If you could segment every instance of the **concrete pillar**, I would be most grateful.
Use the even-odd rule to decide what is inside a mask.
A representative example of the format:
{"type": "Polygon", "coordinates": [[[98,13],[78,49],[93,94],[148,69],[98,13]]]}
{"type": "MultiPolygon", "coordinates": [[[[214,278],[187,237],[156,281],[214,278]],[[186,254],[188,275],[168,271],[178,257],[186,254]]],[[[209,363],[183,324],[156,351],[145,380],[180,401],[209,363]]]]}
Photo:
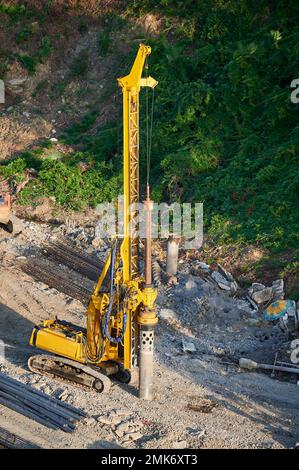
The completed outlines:
{"type": "Polygon", "coordinates": [[[169,274],[176,275],[177,273],[178,264],[179,246],[179,238],[176,238],[170,237],[168,241],[167,248],[166,272],[169,274]]]}

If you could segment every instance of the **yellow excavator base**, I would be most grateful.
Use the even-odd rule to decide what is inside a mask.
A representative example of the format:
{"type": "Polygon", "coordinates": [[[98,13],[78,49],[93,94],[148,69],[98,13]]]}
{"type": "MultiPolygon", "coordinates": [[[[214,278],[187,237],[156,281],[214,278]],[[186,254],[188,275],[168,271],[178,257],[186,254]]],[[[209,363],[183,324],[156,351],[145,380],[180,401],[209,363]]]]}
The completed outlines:
{"type": "Polygon", "coordinates": [[[93,363],[86,358],[86,333],[83,328],[81,330],[74,326],[64,322],[50,320],[44,322],[43,326],[35,326],[32,332],[30,340],[30,345],[37,348],[54,354],[63,357],[82,363],[98,366],[109,361],[118,362],[121,367],[122,361],[118,356],[118,351],[116,347],[110,347],[102,357],[99,362],[93,363]]]}
{"type": "Polygon", "coordinates": [[[51,353],[71,359],[82,363],[86,362],[84,358],[84,349],[82,341],[82,336],[76,335],[68,335],[61,330],[55,328],[47,327],[37,327],[37,326],[33,329],[30,341],[30,345],[51,353]]]}

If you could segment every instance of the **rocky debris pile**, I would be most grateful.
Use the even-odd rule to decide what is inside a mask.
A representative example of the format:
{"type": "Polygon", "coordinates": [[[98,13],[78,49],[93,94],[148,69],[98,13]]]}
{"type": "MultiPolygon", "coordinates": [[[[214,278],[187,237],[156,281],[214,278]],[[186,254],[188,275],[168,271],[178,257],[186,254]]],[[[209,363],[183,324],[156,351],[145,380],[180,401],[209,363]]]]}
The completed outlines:
{"type": "MultiPolygon", "coordinates": [[[[237,358],[242,355],[247,354],[258,360],[266,358],[272,361],[277,351],[285,348],[286,338],[278,323],[266,322],[258,309],[246,298],[238,298],[234,295],[230,295],[229,291],[220,288],[210,275],[214,272],[220,272],[211,269],[208,275],[203,276],[178,273],[178,284],[169,287],[162,283],[160,287],[157,302],[158,315],[165,335],[165,329],[169,329],[169,342],[167,346],[158,345],[166,362],[177,360],[184,361],[184,356],[193,356],[197,358],[210,355],[220,357],[237,358]]],[[[159,337],[159,327],[156,335],[159,337]]],[[[204,270],[208,272],[207,268],[203,266],[204,270]]]]}
{"type": "Polygon", "coordinates": [[[297,303],[293,300],[284,300],[285,296],[284,289],[284,283],[283,279],[279,279],[272,282],[272,285],[268,287],[260,283],[253,283],[249,289],[247,298],[253,307],[258,312],[263,311],[264,320],[274,321],[279,320],[279,324],[282,330],[288,333],[293,333],[299,330],[299,302],[297,303]]]}
{"type": "Polygon", "coordinates": [[[239,287],[237,283],[234,279],[231,273],[218,263],[213,266],[211,266],[203,262],[198,260],[193,260],[190,269],[191,274],[202,277],[206,279],[210,279],[222,290],[226,291],[231,295],[235,294],[239,287]]]}
{"type": "Polygon", "coordinates": [[[283,279],[279,279],[274,281],[270,287],[266,287],[266,286],[260,283],[253,283],[249,289],[248,294],[252,301],[259,305],[271,302],[274,302],[278,300],[284,299],[284,283],[283,279]]]}
{"type": "Polygon", "coordinates": [[[227,271],[219,264],[217,266],[217,270],[216,270],[211,273],[211,277],[217,284],[221,289],[227,291],[232,294],[236,293],[239,287],[237,283],[234,279],[232,275],[227,271]]]}
{"type": "Polygon", "coordinates": [[[141,440],[144,436],[144,428],[150,425],[150,423],[144,420],[142,420],[132,415],[132,412],[125,410],[115,410],[111,412],[104,414],[94,418],[94,424],[98,423],[101,427],[106,428],[112,431],[116,439],[123,445],[133,442],[141,440]]]}
{"type": "Polygon", "coordinates": [[[22,94],[24,90],[24,86],[27,79],[26,77],[22,78],[16,78],[9,80],[5,82],[5,85],[9,91],[10,91],[14,94],[22,94]]]}
{"type": "Polygon", "coordinates": [[[202,321],[207,318],[210,324],[219,323],[227,325],[238,318],[241,311],[247,316],[251,314],[252,310],[245,301],[231,298],[220,291],[215,284],[199,277],[190,275],[180,275],[178,284],[173,286],[170,290],[161,285],[158,298],[158,306],[161,305],[158,313],[161,318],[171,323],[179,323],[187,327],[191,325],[198,331],[201,329],[202,321]]]}
{"type": "Polygon", "coordinates": [[[279,318],[279,323],[282,330],[286,332],[286,333],[298,335],[299,333],[299,302],[298,300],[297,305],[295,301],[291,300],[287,302],[287,308],[283,315],[279,318]]]}
{"type": "Polygon", "coordinates": [[[69,238],[79,247],[83,248],[88,253],[96,252],[99,253],[106,253],[109,249],[108,242],[96,236],[95,232],[95,228],[93,226],[85,227],[69,227],[65,226],[63,230],[65,235],[69,238]]]}

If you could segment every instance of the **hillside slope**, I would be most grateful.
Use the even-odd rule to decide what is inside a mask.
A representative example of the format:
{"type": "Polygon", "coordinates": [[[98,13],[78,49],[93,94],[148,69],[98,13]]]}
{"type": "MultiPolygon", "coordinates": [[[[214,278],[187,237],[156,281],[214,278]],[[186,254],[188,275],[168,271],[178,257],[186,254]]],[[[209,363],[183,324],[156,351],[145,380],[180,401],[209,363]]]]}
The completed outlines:
{"type": "MultiPolygon", "coordinates": [[[[21,130],[5,150],[2,143],[1,151],[6,158],[19,157],[11,163],[5,163],[0,169],[3,179],[14,185],[24,179],[26,167],[34,167],[39,173],[19,194],[19,203],[28,204],[46,195],[54,197],[57,205],[77,210],[114,197],[121,191],[121,102],[115,79],[126,73],[140,41],[147,41],[154,49],[150,61],[150,73],[160,81],[156,91],[152,146],[152,177],[153,195],[156,200],[204,201],[205,227],[215,242],[223,244],[254,244],[263,249],[279,252],[289,250],[289,256],[278,266],[294,274],[298,273],[298,216],[299,174],[298,165],[299,131],[298,106],[290,101],[290,82],[299,76],[298,24],[299,6],[289,0],[267,1],[229,0],[169,1],[136,0],[132,2],[106,2],[100,11],[96,6],[97,2],[80,2],[75,10],[72,2],[46,2],[47,8],[39,8],[40,2],[2,2],[0,12],[4,27],[0,74],[6,80],[27,75],[25,101],[10,92],[1,122],[20,123],[21,130]],[[23,139],[28,152],[20,156],[23,139]],[[59,138],[59,143],[49,143],[49,137],[59,138]]],[[[141,156],[144,163],[146,99],[144,94],[141,100],[141,156]]],[[[9,140],[9,130],[4,139],[9,140]]]]}

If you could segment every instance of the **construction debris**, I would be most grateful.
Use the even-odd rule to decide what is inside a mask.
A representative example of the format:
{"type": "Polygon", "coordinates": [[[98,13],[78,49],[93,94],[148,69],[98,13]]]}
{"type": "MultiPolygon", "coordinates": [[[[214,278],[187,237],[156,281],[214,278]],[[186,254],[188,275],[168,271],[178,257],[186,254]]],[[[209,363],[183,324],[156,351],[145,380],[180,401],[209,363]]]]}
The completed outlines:
{"type": "MultiPolygon", "coordinates": [[[[7,345],[7,366],[1,370],[12,376],[17,375],[19,380],[55,397],[86,410],[89,416],[73,434],[57,433],[49,428],[48,433],[57,447],[66,447],[71,438],[71,445],[95,447],[105,442],[129,448],[181,447],[185,440],[188,448],[200,448],[204,440],[206,446],[217,446],[219,441],[219,429],[223,423],[237,424],[239,429],[245,429],[240,416],[221,404],[222,392],[239,390],[245,396],[253,396],[252,403],[257,389],[262,383],[262,392],[267,393],[266,385],[270,379],[264,374],[244,374],[244,387],[242,381],[242,375],[235,367],[240,357],[249,357],[258,363],[273,364],[274,352],[279,351],[281,361],[290,361],[290,341],[279,326],[280,320],[266,322],[262,314],[268,305],[256,304],[249,296],[244,300],[247,290],[239,289],[240,295],[231,295],[230,291],[222,289],[210,275],[214,272],[227,277],[215,263],[210,266],[204,262],[181,256],[177,278],[178,284],[169,286],[165,270],[165,259],[157,252],[156,265],[160,274],[158,310],[161,321],[157,333],[157,375],[158,379],[154,407],[136,404],[134,399],[129,403],[123,401],[123,387],[116,384],[112,396],[99,399],[92,393],[66,384],[62,386],[50,377],[42,378],[22,370],[23,376],[14,363],[21,364],[21,358],[10,345],[27,337],[24,332],[41,317],[46,318],[54,312],[65,311],[65,318],[84,325],[84,309],[81,303],[71,298],[75,294],[71,288],[74,282],[80,291],[92,285],[103,256],[92,244],[93,237],[89,227],[84,229],[86,238],[74,246],[74,241],[83,234],[78,230],[78,236],[68,236],[69,231],[75,232],[71,222],[59,226],[25,221],[23,234],[16,239],[12,238],[2,242],[3,251],[0,255],[5,261],[2,265],[2,311],[1,321],[3,336],[7,345]],[[41,269],[36,283],[14,267],[34,262],[41,269]],[[63,278],[64,284],[49,287],[45,273],[56,279],[63,278]],[[193,344],[197,352],[190,353],[182,351],[182,340],[193,344]],[[212,405],[201,396],[204,390],[206,397],[219,399],[219,405],[215,413],[212,405]],[[5,324],[10,317],[16,331],[10,336],[5,324]],[[205,380],[214,384],[211,390],[202,385],[205,380]],[[196,398],[184,397],[187,388],[196,398]],[[181,430],[190,429],[201,429],[198,434],[181,430]],[[16,309],[18,316],[13,315],[6,305],[16,309]],[[173,430],[173,419],[177,424],[178,433],[173,430]],[[204,420],[211,409],[208,425],[204,420]],[[22,319],[27,319],[29,323],[23,326],[22,319]],[[87,258],[81,257],[83,249],[87,258]],[[18,304],[14,303],[16,292],[18,304]],[[86,250],[87,233],[89,242],[86,250]],[[13,270],[9,267],[14,260],[13,270]],[[204,426],[206,434],[201,434],[204,426]],[[173,401],[174,392],[178,394],[173,401]]],[[[286,392],[292,396],[292,413],[296,408],[296,393],[298,389],[294,378],[299,376],[291,373],[280,375],[280,380],[274,382],[269,397],[282,396],[286,392]]],[[[48,445],[41,438],[34,436],[41,427],[18,414],[20,426],[27,422],[31,432],[23,436],[42,446],[48,445]]],[[[248,442],[245,431],[239,441],[245,446],[248,442]]],[[[288,446],[293,446],[295,441],[290,437],[287,441],[288,446]]],[[[9,421],[12,411],[3,409],[9,421]]],[[[19,433],[13,425],[11,431],[19,433]]],[[[126,389],[130,394],[132,384],[126,389]]]]}
{"type": "Polygon", "coordinates": [[[248,293],[251,299],[258,305],[263,304],[268,302],[272,302],[284,299],[284,281],[281,279],[273,281],[271,287],[267,287],[260,283],[253,283],[249,289],[248,293]]]}
{"type": "Polygon", "coordinates": [[[195,343],[193,343],[189,341],[182,340],[182,346],[183,352],[188,353],[192,353],[196,352],[196,348],[194,344],[195,343]]]}
{"type": "Polygon", "coordinates": [[[257,283],[253,283],[250,289],[249,290],[249,295],[255,303],[260,304],[262,304],[271,300],[272,300],[273,296],[273,291],[272,287],[266,287],[262,284],[257,283]]]}
{"type": "Polygon", "coordinates": [[[75,429],[75,423],[87,415],[84,412],[72,406],[47,395],[27,385],[21,383],[0,372],[0,403],[25,416],[36,421],[41,424],[52,429],[60,429],[66,432],[73,432],[75,429]]]}
{"type": "Polygon", "coordinates": [[[294,333],[298,331],[299,329],[299,310],[296,305],[296,301],[289,301],[288,307],[286,312],[285,313],[279,320],[280,327],[287,333],[294,333]]]}
{"type": "Polygon", "coordinates": [[[267,320],[273,321],[278,319],[284,316],[285,315],[295,316],[296,312],[296,302],[295,302],[291,300],[282,300],[271,303],[265,310],[264,313],[264,319],[267,320]]]}
{"type": "Polygon", "coordinates": [[[194,261],[191,268],[191,273],[196,276],[201,276],[206,277],[212,279],[214,283],[216,283],[221,290],[224,290],[231,294],[235,294],[239,287],[237,283],[234,279],[231,273],[229,272],[222,266],[218,263],[216,266],[216,269],[212,270],[210,266],[203,262],[196,260],[194,261]]]}
{"type": "Polygon", "coordinates": [[[274,370],[290,373],[299,374],[299,367],[297,367],[293,364],[291,363],[286,366],[279,365],[273,364],[274,365],[268,364],[258,363],[249,359],[245,358],[240,358],[239,362],[239,366],[244,369],[252,370],[259,369],[263,369],[267,370],[276,371],[274,370]]]}
{"type": "Polygon", "coordinates": [[[123,444],[136,441],[144,437],[141,431],[145,425],[142,420],[138,419],[132,417],[132,413],[123,409],[118,411],[114,411],[108,414],[101,416],[97,418],[98,423],[99,423],[105,427],[109,427],[114,431],[115,435],[123,444]]]}

